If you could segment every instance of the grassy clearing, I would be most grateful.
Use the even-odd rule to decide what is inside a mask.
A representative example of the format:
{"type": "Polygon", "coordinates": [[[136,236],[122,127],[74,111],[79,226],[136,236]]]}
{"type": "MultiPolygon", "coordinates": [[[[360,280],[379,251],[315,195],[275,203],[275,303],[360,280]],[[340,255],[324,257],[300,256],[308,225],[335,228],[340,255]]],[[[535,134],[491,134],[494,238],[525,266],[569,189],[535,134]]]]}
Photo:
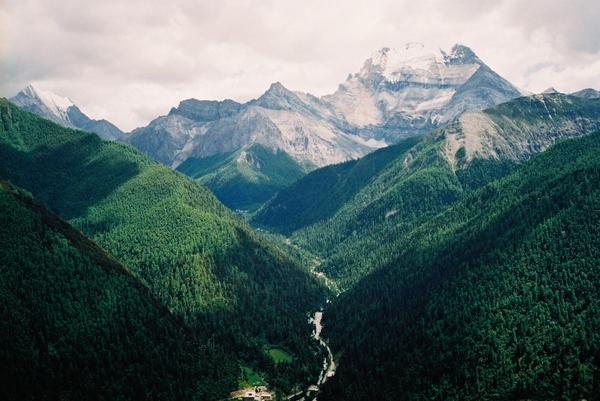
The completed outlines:
{"type": "Polygon", "coordinates": [[[238,388],[243,388],[268,385],[261,374],[255,371],[251,367],[241,366],[241,375],[238,381],[238,388]]]}
{"type": "Polygon", "coordinates": [[[272,347],[267,350],[267,352],[274,362],[279,363],[292,363],[293,361],[293,357],[287,352],[281,348],[276,347],[272,347]]]}

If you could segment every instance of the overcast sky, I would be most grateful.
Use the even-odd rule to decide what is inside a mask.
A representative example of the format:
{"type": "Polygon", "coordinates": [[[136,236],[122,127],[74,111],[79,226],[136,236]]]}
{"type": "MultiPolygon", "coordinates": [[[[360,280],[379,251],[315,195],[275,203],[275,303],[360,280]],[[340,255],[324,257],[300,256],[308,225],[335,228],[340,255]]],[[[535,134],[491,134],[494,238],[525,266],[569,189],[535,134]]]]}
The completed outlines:
{"type": "Polygon", "coordinates": [[[560,91],[568,92],[587,87],[600,88],[600,2],[596,0],[422,0],[402,1],[352,0],[338,1],[308,0],[289,1],[229,0],[210,1],[174,0],[167,1],[117,0],[88,1],[78,0],[0,0],[0,96],[12,96],[29,82],[72,99],[91,117],[109,119],[125,130],[144,125],[185,98],[249,100],[258,96],[273,82],[280,81],[288,88],[321,95],[333,92],[349,73],[359,70],[364,60],[380,47],[399,47],[406,42],[417,41],[447,50],[456,42],[471,47],[490,67],[519,87],[535,92],[554,86],[560,91]]]}

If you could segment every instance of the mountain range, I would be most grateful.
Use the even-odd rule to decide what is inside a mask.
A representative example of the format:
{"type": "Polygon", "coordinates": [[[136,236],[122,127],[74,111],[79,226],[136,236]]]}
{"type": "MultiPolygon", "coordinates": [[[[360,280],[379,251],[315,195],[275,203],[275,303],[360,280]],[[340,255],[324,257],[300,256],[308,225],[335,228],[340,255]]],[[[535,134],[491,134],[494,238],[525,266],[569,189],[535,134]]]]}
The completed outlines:
{"type": "MultiPolygon", "coordinates": [[[[18,106],[65,126],[98,133],[102,138],[127,142],[156,160],[175,168],[205,184],[230,208],[253,213],[276,193],[304,174],[316,168],[359,158],[377,149],[408,137],[420,135],[452,121],[466,112],[479,111],[525,94],[492,70],[468,46],[456,45],[449,51],[428,48],[420,43],[409,43],[397,49],[381,48],[365,61],[360,71],[350,75],[333,94],[320,97],[288,90],[279,82],[275,83],[260,97],[245,103],[239,103],[232,100],[215,101],[190,99],[182,101],[166,115],[156,118],[147,125],[125,134],[107,120],[91,120],[69,99],[29,86],[10,100],[18,106]],[[256,156],[257,149],[272,149],[256,156]],[[249,157],[231,157],[235,154],[249,157]]],[[[572,95],[589,98],[598,97],[598,91],[586,89],[572,95]]]]}
{"type": "Polygon", "coordinates": [[[321,97],[289,90],[280,83],[275,83],[259,98],[243,104],[228,100],[222,102],[190,100],[183,101],[167,115],[154,120],[146,127],[134,130],[129,140],[134,146],[166,164],[176,166],[190,157],[199,158],[237,150],[252,143],[283,150],[299,162],[310,162],[318,167],[359,157],[377,148],[427,131],[453,119],[465,111],[480,110],[519,96],[521,92],[493,71],[467,47],[458,44],[448,52],[430,49],[419,43],[411,43],[399,49],[383,48],[370,57],[358,73],[351,74],[335,93],[321,97]]]}
{"type": "Polygon", "coordinates": [[[319,268],[345,288],[352,285],[371,271],[374,260],[386,260],[402,249],[396,245],[396,238],[401,238],[403,233],[493,179],[498,178],[561,138],[576,137],[600,129],[600,99],[587,99],[560,94],[544,94],[519,98],[480,112],[465,113],[455,121],[424,136],[410,139],[372,153],[359,160],[331,166],[316,170],[280,192],[262,207],[252,220],[257,226],[289,235],[302,247],[325,259],[319,268]],[[382,237],[391,239],[386,242],[378,241],[382,237]]]}
{"type": "Polygon", "coordinates": [[[597,277],[597,243],[599,189],[600,99],[549,93],[522,97],[479,112],[465,113],[451,123],[420,137],[410,138],[359,159],[315,170],[279,193],[258,212],[252,221],[258,228],[281,231],[292,245],[310,253],[319,270],[342,292],[325,310],[324,334],[330,341],[339,367],[333,379],[327,382],[319,399],[332,400],[393,399],[407,400],[444,399],[571,399],[596,396],[599,343],[594,313],[600,294],[597,277]]]}
{"type": "Polygon", "coordinates": [[[397,50],[384,48],[377,52],[333,94],[321,97],[290,91],[278,83],[251,102],[185,100],[146,127],[113,137],[89,132],[77,125],[79,110],[72,101],[29,86],[10,101],[0,99],[0,338],[0,399],[106,399],[207,400],[267,397],[292,401],[427,400],[600,400],[600,103],[599,91],[589,88],[568,95],[551,88],[539,94],[523,94],[484,64],[471,50],[459,44],[446,52],[411,43],[397,50]]]}
{"type": "MultiPolygon", "coordinates": [[[[480,110],[519,96],[521,92],[491,69],[470,49],[456,44],[449,52],[428,48],[420,43],[410,43],[398,49],[382,48],[367,59],[359,72],[350,75],[333,94],[320,97],[289,90],[277,81],[259,98],[242,104],[231,100],[216,101],[189,99],[172,108],[167,115],[156,118],[145,127],[137,128],[125,136],[105,120],[90,120],[69,100],[34,88],[30,86],[11,99],[17,105],[66,126],[96,132],[104,138],[121,140],[132,145],[156,160],[175,168],[189,159],[195,160],[237,152],[254,144],[283,151],[307,170],[361,157],[374,150],[411,136],[419,135],[448,122],[465,112],[480,110]]],[[[263,187],[239,177],[232,181],[221,180],[219,188],[226,188],[238,201],[231,203],[216,190],[220,200],[230,207],[253,210],[259,206],[258,197],[266,201],[272,193],[272,185],[263,187]],[[249,187],[261,194],[257,197],[246,192],[249,187]]],[[[269,183],[278,180],[255,165],[253,175],[267,176],[269,183]]],[[[230,159],[230,170],[240,169],[237,159],[230,159]]],[[[195,176],[205,182],[209,179],[195,176]]]]}
{"type": "MultiPolygon", "coordinates": [[[[180,321],[181,330],[189,331],[199,347],[217,355],[216,360],[199,358],[195,363],[220,377],[212,386],[199,388],[219,398],[236,385],[241,367],[256,372],[285,392],[302,383],[306,383],[319,374],[319,356],[310,338],[311,327],[305,317],[320,307],[328,291],[309,271],[251,229],[236,215],[225,207],[204,187],[141,154],[131,147],[112,141],[104,141],[94,134],[66,128],[22,110],[0,99],[0,177],[20,187],[57,216],[51,225],[72,225],[77,233],[98,245],[91,250],[95,253],[107,254],[127,268],[139,288],[180,321]],[[275,364],[268,353],[273,346],[286,351],[296,362],[293,366],[275,364]]],[[[72,282],[76,289],[52,294],[47,292],[60,280],[52,264],[38,272],[40,283],[39,292],[21,292],[35,284],[28,282],[31,276],[21,270],[37,262],[31,257],[49,247],[49,254],[56,253],[55,266],[63,266],[63,250],[71,252],[61,233],[55,239],[44,227],[31,223],[34,230],[40,230],[21,248],[9,247],[6,241],[1,248],[12,262],[11,269],[2,269],[3,280],[10,278],[15,280],[9,289],[12,297],[22,302],[26,309],[46,301],[52,303],[52,297],[76,297],[78,292],[101,291],[103,287],[82,289],[89,274],[95,274],[93,264],[88,264],[93,272],[79,272],[77,263],[60,274],[80,274],[72,282]]],[[[38,362],[48,369],[55,365],[57,375],[67,376],[72,366],[59,364],[60,359],[69,359],[85,338],[76,331],[69,337],[61,337],[60,328],[69,322],[73,306],[66,304],[64,309],[48,314],[37,329],[27,329],[28,341],[36,344],[40,335],[47,339],[57,338],[55,361],[50,364],[35,359],[35,349],[19,357],[24,367],[38,362]],[[38,333],[47,323],[49,332],[38,333]]],[[[116,390],[104,383],[98,371],[86,376],[86,380],[72,384],[73,390],[81,392],[91,382],[114,395],[116,390]]],[[[101,318],[114,309],[120,298],[109,297],[92,312],[101,318]]],[[[147,348],[160,333],[141,327],[138,340],[147,348]]],[[[166,375],[155,384],[176,399],[178,391],[167,391],[177,382],[169,383],[166,375]]],[[[176,372],[188,362],[170,359],[166,370],[176,372]]],[[[143,358],[142,366],[151,366],[161,360],[153,354],[143,358]]],[[[143,317],[156,311],[136,306],[132,313],[143,317]]],[[[115,335],[127,332],[129,323],[125,320],[117,324],[115,335]]],[[[122,380],[125,387],[137,386],[133,373],[122,380]]],[[[7,328],[2,332],[4,344],[11,332],[7,328]]],[[[186,392],[191,396],[194,391],[193,379],[186,392]]],[[[5,241],[17,239],[7,234],[5,241]]],[[[123,349],[129,341],[122,339],[123,349]]],[[[87,325],[84,315],[80,324],[87,325]]],[[[142,374],[141,365],[135,372],[142,374]]]]}
{"type": "Polygon", "coordinates": [[[599,324],[595,313],[600,296],[596,269],[598,180],[600,100],[551,93],[522,97],[480,112],[466,113],[452,123],[423,136],[409,138],[361,158],[315,170],[280,192],[259,211],[254,221],[291,235],[285,239],[257,234],[200,185],[124,145],[100,140],[96,135],[64,128],[1,101],[0,177],[13,183],[1,182],[0,201],[3,205],[2,258],[8,263],[2,271],[3,325],[0,334],[6,344],[3,376],[13,384],[2,389],[7,398],[33,399],[42,394],[86,398],[90,391],[110,397],[130,393],[141,397],[218,399],[240,386],[265,382],[288,395],[316,380],[323,353],[311,339],[306,317],[326,304],[323,337],[331,345],[338,367],[333,377],[320,387],[319,400],[460,398],[465,399],[558,399],[562,397],[594,399],[598,386],[599,324]],[[327,277],[326,283],[342,294],[335,298],[317,278],[327,277]],[[288,362],[274,362],[272,349],[288,362]],[[130,366],[133,351],[138,362],[130,366]]]}

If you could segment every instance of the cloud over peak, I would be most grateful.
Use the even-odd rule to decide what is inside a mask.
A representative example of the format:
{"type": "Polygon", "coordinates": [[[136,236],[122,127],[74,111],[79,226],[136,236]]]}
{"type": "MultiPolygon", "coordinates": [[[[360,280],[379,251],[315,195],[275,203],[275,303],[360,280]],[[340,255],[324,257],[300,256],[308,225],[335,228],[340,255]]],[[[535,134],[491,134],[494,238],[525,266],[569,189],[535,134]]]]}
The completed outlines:
{"type": "Polygon", "coordinates": [[[157,115],[164,114],[182,99],[190,98],[247,100],[259,96],[272,82],[281,81],[287,87],[321,95],[332,92],[348,73],[356,72],[373,51],[384,46],[395,47],[414,40],[447,49],[455,43],[463,43],[473,49],[484,62],[518,86],[536,92],[552,86],[567,92],[589,86],[600,87],[600,5],[594,0],[547,1],[489,0],[362,1],[348,0],[342,7],[314,0],[299,2],[270,0],[258,2],[249,0],[209,2],[178,0],[168,2],[133,0],[125,2],[114,0],[82,4],[74,0],[5,0],[0,7],[0,68],[3,96],[11,96],[31,81],[72,99],[94,118],[108,118],[127,130],[143,124],[157,115]]]}

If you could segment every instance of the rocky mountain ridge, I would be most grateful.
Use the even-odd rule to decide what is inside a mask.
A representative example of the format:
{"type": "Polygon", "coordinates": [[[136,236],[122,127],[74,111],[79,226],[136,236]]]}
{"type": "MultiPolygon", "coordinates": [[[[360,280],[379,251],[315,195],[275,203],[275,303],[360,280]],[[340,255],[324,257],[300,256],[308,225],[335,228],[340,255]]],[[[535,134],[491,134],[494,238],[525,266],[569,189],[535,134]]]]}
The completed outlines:
{"type": "Polygon", "coordinates": [[[376,149],[399,141],[404,138],[421,134],[451,121],[464,112],[481,110],[519,96],[521,92],[491,69],[468,47],[457,44],[448,52],[438,49],[430,49],[419,43],[410,43],[399,49],[382,48],[367,59],[359,72],[350,75],[334,94],[321,97],[289,90],[277,81],[260,97],[243,104],[230,100],[216,102],[191,99],[182,102],[165,116],[159,117],[146,126],[133,131],[127,142],[158,160],[175,167],[190,157],[199,158],[234,151],[252,143],[283,150],[298,162],[310,162],[318,167],[360,157],[376,149]]]}
{"type": "Polygon", "coordinates": [[[82,112],[80,108],[68,97],[63,97],[42,89],[30,84],[25,88],[9,100],[20,108],[48,119],[65,127],[80,129],[84,131],[93,132],[97,134],[104,139],[111,140],[124,140],[125,136],[123,132],[113,124],[104,119],[98,120],[92,119],[82,112]]]}

